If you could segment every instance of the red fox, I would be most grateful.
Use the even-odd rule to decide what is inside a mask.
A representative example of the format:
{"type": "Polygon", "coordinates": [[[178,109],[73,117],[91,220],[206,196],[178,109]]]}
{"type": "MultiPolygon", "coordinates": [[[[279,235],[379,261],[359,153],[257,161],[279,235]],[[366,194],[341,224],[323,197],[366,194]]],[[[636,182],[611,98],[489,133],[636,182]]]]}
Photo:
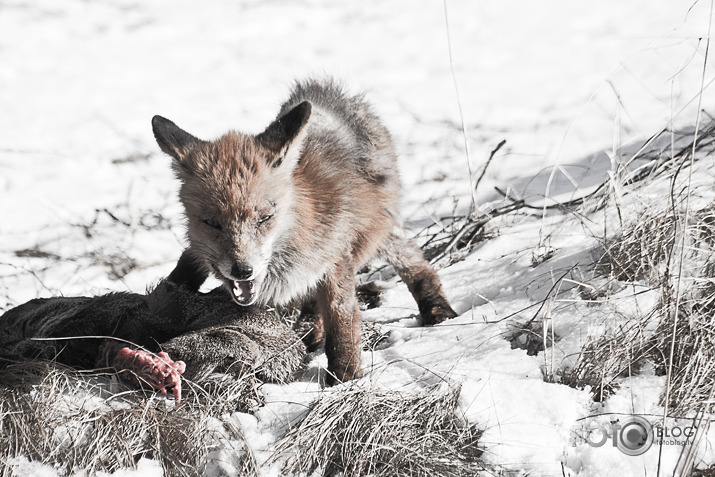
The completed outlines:
{"type": "Polygon", "coordinates": [[[328,358],[328,385],[361,376],[361,317],[355,291],[355,270],[378,255],[394,266],[417,302],[423,325],[434,325],[456,315],[445,296],[438,277],[417,247],[405,239],[397,209],[401,188],[391,136],[362,95],[349,95],[334,80],[310,80],[295,83],[292,93],[273,122],[258,136],[231,131],[214,141],[200,140],[159,115],[152,119],[153,132],[161,150],[174,158],[173,166],[181,184],[179,196],[186,212],[189,245],[169,279],[199,287],[211,271],[223,282],[238,305],[280,306],[314,299],[320,322],[315,326],[325,338],[325,351],[328,358]]]}

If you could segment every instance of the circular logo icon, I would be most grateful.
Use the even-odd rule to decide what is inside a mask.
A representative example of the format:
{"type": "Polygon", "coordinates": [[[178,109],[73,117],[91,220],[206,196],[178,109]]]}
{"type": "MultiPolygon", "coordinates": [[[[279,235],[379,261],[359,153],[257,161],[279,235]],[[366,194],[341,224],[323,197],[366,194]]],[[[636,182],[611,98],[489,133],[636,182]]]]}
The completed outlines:
{"type": "Polygon", "coordinates": [[[652,426],[647,420],[639,416],[630,416],[623,421],[623,426],[618,430],[617,446],[620,451],[625,454],[631,456],[638,456],[643,454],[650,449],[654,440],[654,434],[652,426]]]}

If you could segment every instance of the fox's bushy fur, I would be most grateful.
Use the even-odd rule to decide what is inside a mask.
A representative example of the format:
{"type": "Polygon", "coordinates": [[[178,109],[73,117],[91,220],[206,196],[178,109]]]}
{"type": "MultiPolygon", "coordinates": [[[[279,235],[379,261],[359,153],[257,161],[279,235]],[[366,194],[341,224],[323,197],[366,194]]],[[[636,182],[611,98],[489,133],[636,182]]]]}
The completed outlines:
{"type": "Polygon", "coordinates": [[[232,131],[214,141],[201,141],[164,118],[155,115],[152,124],[159,147],[174,158],[174,167],[181,182],[180,197],[187,213],[189,246],[177,269],[186,270],[186,264],[193,264],[193,274],[174,272],[173,279],[200,285],[211,271],[222,280],[238,304],[279,306],[300,301],[314,301],[322,321],[315,338],[324,334],[329,366],[329,383],[360,376],[360,314],[355,294],[355,270],[378,254],[394,265],[416,299],[424,324],[433,325],[456,315],[446,300],[438,278],[417,247],[404,239],[398,209],[401,188],[391,136],[361,94],[352,97],[333,81],[310,80],[297,83],[278,115],[265,131],[255,136],[232,131]]]}

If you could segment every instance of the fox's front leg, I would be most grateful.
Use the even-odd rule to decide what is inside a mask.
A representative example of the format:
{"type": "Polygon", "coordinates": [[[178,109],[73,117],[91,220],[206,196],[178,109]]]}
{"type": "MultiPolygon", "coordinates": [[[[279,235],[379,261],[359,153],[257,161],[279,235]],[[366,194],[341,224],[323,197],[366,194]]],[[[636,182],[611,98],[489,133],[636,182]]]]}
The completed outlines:
{"type": "Polygon", "coordinates": [[[361,317],[357,299],[355,293],[354,267],[350,258],[346,258],[335,266],[332,272],[328,274],[318,286],[317,297],[318,312],[322,316],[325,339],[325,350],[328,360],[328,374],[326,382],[330,385],[361,377],[361,317]]]}
{"type": "Polygon", "coordinates": [[[201,286],[208,277],[209,273],[208,269],[202,261],[197,258],[190,247],[184,250],[176,266],[168,277],[168,280],[179,286],[183,286],[192,291],[198,291],[201,286]]]}

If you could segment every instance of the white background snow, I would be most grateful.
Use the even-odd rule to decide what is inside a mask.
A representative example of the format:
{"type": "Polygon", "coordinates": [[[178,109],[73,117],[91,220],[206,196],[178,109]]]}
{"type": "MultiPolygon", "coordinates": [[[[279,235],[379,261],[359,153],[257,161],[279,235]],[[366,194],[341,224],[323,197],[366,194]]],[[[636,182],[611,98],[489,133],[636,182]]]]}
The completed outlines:
{"type": "MultiPolygon", "coordinates": [[[[405,187],[403,214],[415,232],[436,218],[468,211],[470,195],[469,169],[477,176],[494,146],[505,139],[479,188],[477,202],[484,211],[502,203],[494,185],[534,204],[578,196],[602,181],[611,163],[594,154],[646,139],[672,122],[681,126],[694,126],[710,18],[710,2],[683,0],[606,0],[595,2],[484,0],[446,0],[454,75],[451,70],[444,2],[435,0],[292,1],[86,0],[0,0],[0,312],[37,296],[98,294],[113,290],[142,291],[171,270],[184,245],[182,220],[169,158],[160,153],[151,135],[150,118],[159,113],[200,138],[214,138],[230,128],[257,133],[274,117],[294,77],[331,75],[342,78],[353,91],[366,91],[396,139],[405,187]],[[137,267],[123,276],[97,261],[131,262],[137,267]],[[564,176],[546,186],[555,166],[562,166],[582,188],[574,188],[564,176]],[[471,164],[465,155],[455,78],[468,135],[471,164]]],[[[600,412],[662,414],[657,402],[664,380],[649,375],[631,379],[601,408],[590,401],[588,392],[545,382],[541,372],[563,368],[591,331],[611,318],[606,314],[556,300],[552,321],[562,340],[551,355],[528,356],[503,338],[511,316],[529,320],[535,311],[516,312],[544,298],[555,280],[577,262],[587,271],[595,241],[580,222],[553,215],[544,219],[506,218],[494,224],[496,235],[461,262],[439,271],[447,293],[460,317],[430,330],[416,327],[416,305],[402,283],[387,293],[380,308],[364,312],[366,320],[381,322],[392,332],[388,348],[362,356],[374,385],[406,388],[443,377],[462,385],[462,408],[469,419],[487,429],[483,439],[488,462],[533,475],[657,475],[657,449],[631,458],[608,446],[593,448],[577,437],[581,419],[600,412]],[[531,259],[540,244],[557,250],[553,258],[533,269],[531,259]]],[[[254,416],[237,416],[260,457],[299,408],[320,396],[320,386],[306,379],[287,386],[266,385],[267,405],[254,416]]],[[[681,449],[666,445],[660,475],[670,475],[681,449]]],[[[160,469],[144,460],[137,471],[119,471],[115,475],[159,475],[160,469]]],[[[27,464],[18,466],[19,475],[53,475],[51,469],[27,464]]],[[[703,109],[713,112],[715,97],[709,87],[702,93],[703,109]]],[[[698,455],[703,465],[713,463],[713,452],[705,445],[698,455]]],[[[310,366],[325,366],[325,356],[317,355],[310,366]]],[[[704,73],[707,86],[715,73],[709,64],[704,73]]]]}

